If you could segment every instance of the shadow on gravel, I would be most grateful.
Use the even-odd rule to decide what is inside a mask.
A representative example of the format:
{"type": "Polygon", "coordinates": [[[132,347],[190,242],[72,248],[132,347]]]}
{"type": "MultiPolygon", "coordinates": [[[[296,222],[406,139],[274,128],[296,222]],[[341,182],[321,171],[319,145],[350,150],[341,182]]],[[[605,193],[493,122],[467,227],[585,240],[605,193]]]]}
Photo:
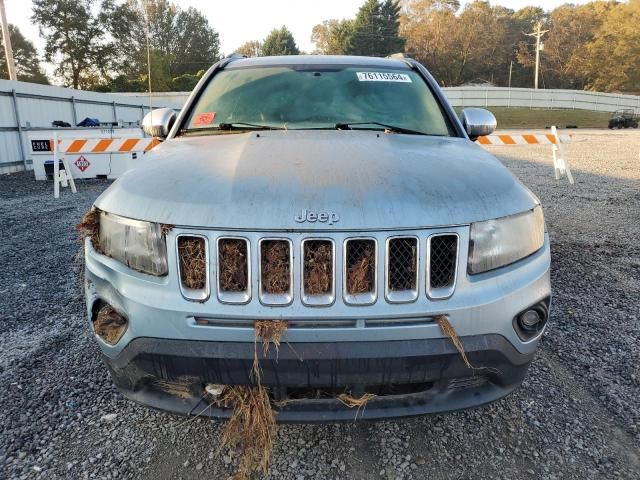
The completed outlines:
{"type": "MultiPolygon", "coordinates": [[[[523,387],[506,399],[478,409],[444,415],[372,423],[360,422],[335,425],[284,425],[278,428],[269,479],[321,479],[578,478],[638,478],[640,474],[639,330],[640,266],[640,177],[637,163],[612,163],[610,175],[592,173],[573,164],[576,186],[553,180],[550,162],[523,158],[517,150],[499,158],[542,199],[552,242],[552,277],[554,294],[551,323],[523,387]],[[629,174],[626,165],[636,166],[635,174],[629,174]]],[[[237,458],[228,450],[216,455],[223,423],[204,419],[187,419],[152,411],[124,400],[114,389],[87,328],[82,300],[70,266],[77,246],[73,226],[109,182],[103,181],[80,182],[77,196],[64,190],[60,200],[53,200],[51,183],[34,182],[29,174],[0,177],[0,293],[2,297],[0,339],[0,478],[80,478],[92,476],[107,478],[224,478],[233,472],[237,458]]]]}

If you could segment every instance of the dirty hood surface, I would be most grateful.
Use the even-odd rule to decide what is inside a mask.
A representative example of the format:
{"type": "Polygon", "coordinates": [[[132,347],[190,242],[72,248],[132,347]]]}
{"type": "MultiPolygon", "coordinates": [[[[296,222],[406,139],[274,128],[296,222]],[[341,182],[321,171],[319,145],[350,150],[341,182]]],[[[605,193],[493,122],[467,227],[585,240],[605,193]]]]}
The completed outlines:
{"type": "Polygon", "coordinates": [[[127,217],[183,226],[257,230],[382,230],[463,224],[518,213],[532,208],[538,201],[500,162],[481,148],[466,139],[404,135],[367,131],[265,131],[259,132],[177,138],[167,141],[145,156],[139,167],[124,174],[97,199],[96,206],[106,211],[127,217]],[[318,214],[325,213],[340,219],[335,222],[296,222],[304,210],[318,214]]]}

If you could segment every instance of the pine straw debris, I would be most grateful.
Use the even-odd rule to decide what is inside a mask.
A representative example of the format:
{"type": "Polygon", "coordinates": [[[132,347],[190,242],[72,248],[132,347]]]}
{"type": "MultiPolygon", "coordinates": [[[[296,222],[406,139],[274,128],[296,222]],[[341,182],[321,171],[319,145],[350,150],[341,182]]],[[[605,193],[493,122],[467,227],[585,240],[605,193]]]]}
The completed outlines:
{"type": "Polygon", "coordinates": [[[114,346],[120,339],[125,332],[127,327],[127,320],[117,312],[110,305],[104,305],[99,311],[93,324],[94,332],[107,343],[114,346]]]}
{"type": "Polygon", "coordinates": [[[368,402],[377,396],[374,394],[368,393],[364,393],[361,397],[357,398],[348,393],[343,393],[338,395],[337,399],[347,407],[352,408],[357,407],[356,414],[354,420],[357,419],[359,413],[362,408],[363,412],[368,402]]]}
{"type": "Polygon", "coordinates": [[[197,237],[179,237],[178,242],[178,252],[180,267],[180,275],[182,283],[186,288],[195,289],[204,289],[206,285],[206,261],[205,242],[203,238],[197,237]]]}
{"type": "Polygon", "coordinates": [[[276,433],[276,413],[271,407],[270,394],[264,386],[228,386],[224,389],[219,403],[227,408],[232,407],[233,412],[224,429],[219,451],[225,448],[240,447],[240,459],[238,472],[230,478],[238,480],[249,479],[254,471],[261,470],[264,474],[268,473],[269,462],[274,440],[276,433]]]}
{"type": "Polygon", "coordinates": [[[247,290],[248,282],[247,273],[248,269],[247,256],[247,245],[244,240],[236,239],[223,239],[219,241],[219,254],[218,263],[220,290],[230,292],[243,292],[247,290]]]}
{"type": "Polygon", "coordinates": [[[263,288],[264,292],[271,294],[281,294],[289,292],[290,288],[290,247],[288,241],[276,240],[266,240],[261,243],[261,264],[263,288]]]}
{"type": "Polygon", "coordinates": [[[263,355],[267,355],[272,344],[278,353],[282,336],[289,326],[285,320],[259,320],[254,323],[254,359],[251,374],[257,384],[253,386],[246,386],[240,385],[224,387],[219,403],[226,408],[233,407],[233,412],[224,429],[220,449],[240,446],[240,461],[237,473],[231,478],[235,480],[249,479],[253,471],[261,470],[265,475],[268,471],[269,461],[276,432],[276,413],[271,407],[271,399],[268,389],[261,385],[261,377],[257,349],[257,340],[261,339],[263,346],[263,355]]]}
{"type": "Polygon", "coordinates": [[[81,245],[83,252],[84,242],[86,238],[90,238],[93,247],[96,251],[101,252],[99,230],[101,211],[94,207],[85,213],[75,228],[78,233],[78,240],[81,245]]]}
{"type": "Polygon", "coordinates": [[[325,241],[309,241],[305,243],[304,262],[304,290],[306,294],[311,295],[328,294],[331,290],[333,271],[333,255],[331,242],[325,241]]]}
{"type": "Polygon", "coordinates": [[[251,374],[252,378],[260,385],[261,373],[257,351],[257,346],[258,338],[262,343],[263,358],[268,354],[271,345],[273,345],[277,354],[279,351],[281,338],[288,328],[288,323],[284,320],[258,320],[254,322],[254,356],[251,374]]]}
{"type": "Polygon", "coordinates": [[[356,294],[370,292],[372,289],[374,278],[373,270],[375,258],[374,257],[375,251],[373,247],[366,247],[363,251],[361,256],[348,268],[347,283],[347,290],[349,294],[356,294]]]}
{"type": "Polygon", "coordinates": [[[469,361],[463,346],[462,342],[458,336],[456,331],[452,325],[451,325],[446,316],[440,315],[434,318],[438,324],[441,330],[451,341],[460,354],[467,368],[472,369],[477,369],[469,361]]]}

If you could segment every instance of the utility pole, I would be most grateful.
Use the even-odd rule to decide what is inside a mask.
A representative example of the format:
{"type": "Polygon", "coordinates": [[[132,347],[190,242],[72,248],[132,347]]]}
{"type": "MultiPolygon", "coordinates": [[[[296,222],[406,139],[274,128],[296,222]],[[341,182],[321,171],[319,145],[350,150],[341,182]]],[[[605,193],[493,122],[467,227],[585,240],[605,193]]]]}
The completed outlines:
{"type": "Polygon", "coordinates": [[[534,84],[536,91],[538,88],[539,64],[539,59],[541,47],[541,43],[540,41],[542,36],[550,30],[541,30],[543,22],[539,21],[536,26],[536,31],[525,35],[531,36],[536,38],[536,56],[535,71],[534,84]]]}
{"type": "Polygon", "coordinates": [[[5,52],[8,74],[9,72],[9,80],[17,80],[17,78],[12,48],[8,25],[6,18],[6,16],[4,4],[4,0],[0,0],[0,20],[2,31],[5,52]]]}

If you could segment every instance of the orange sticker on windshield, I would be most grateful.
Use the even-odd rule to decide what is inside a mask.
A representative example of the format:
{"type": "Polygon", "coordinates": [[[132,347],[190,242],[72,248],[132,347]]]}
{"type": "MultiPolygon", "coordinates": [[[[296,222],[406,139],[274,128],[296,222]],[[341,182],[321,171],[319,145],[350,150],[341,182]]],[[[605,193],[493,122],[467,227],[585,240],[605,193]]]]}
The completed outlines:
{"type": "Polygon", "coordinates": [[[192,123],[192,126],[202,126],[211,125],[215,118],[215,112],[205,112],[196,115],[192,123]]]}

